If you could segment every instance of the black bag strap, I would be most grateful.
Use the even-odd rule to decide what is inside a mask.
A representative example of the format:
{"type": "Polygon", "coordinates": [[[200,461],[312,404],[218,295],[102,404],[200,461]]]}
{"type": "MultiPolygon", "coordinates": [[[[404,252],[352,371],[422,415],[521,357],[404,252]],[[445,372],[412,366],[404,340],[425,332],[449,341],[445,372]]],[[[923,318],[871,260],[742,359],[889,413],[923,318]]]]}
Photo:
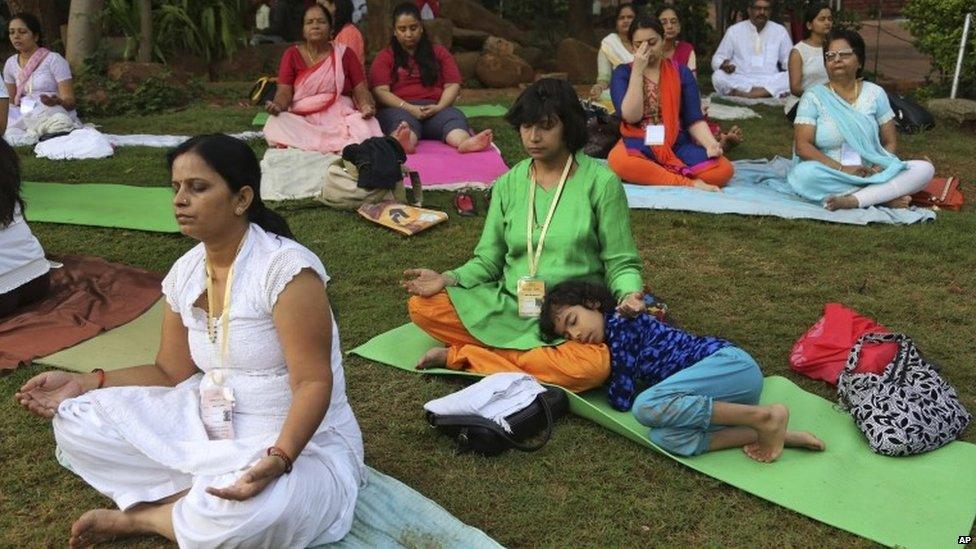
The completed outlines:
{"type": "Polygon", "coordinates": [[[481,416],[473,415],[451,415],[439,416],[428,412],[428,421],[433,427],[444,426],[476,426],[485,428],[490,430],[505,440],[515,448],[524,452],[533,452],[539,450],[550,440],[554,426],[552,415],[548,404],[544,397],[544,393],[540,393],[534,402],[539,402],[545,414],[547,422],[545,430],[542,437],[531,443],[523,443],[514,439],[497,423],[481,416]]]}

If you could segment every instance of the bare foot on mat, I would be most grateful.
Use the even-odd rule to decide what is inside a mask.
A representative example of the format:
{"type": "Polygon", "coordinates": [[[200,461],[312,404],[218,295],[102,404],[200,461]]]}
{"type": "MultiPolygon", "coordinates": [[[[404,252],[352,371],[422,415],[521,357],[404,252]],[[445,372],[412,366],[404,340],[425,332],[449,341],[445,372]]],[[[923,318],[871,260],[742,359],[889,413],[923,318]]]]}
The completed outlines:
{"type": "Polygon", "coordinates": [[[884,203],[881,205],[890,208],[908,208],[911,203],[911,196],[906,195],[892,200],[884,203]]]}
{"type": "Polygon", "coordinates": [[[73,549],[88,547],[123,536],[140,533],[132,517],[118,510],[100,509],[86,511],[72,526],[69,546],[73,549]]]}
{"type": "Polygon", "coordinates": [[[773,404],[767,407],[768,413],[767,417],[758,424],[753,426],[758,433],[758,441],[743,447],[744,452],[751,458],[757,461],[767,463],[774,461],[781,455],[786,441],[787,426],[789,417],[789,410],[783,404],[773,404]]]}
{"type": "Polygon", "coordinates": [[[806,431],[786,431],[785,446],[787,447],[808,449],[814,451],[824,451],[826,447],[823,441],[811,433],[806,431]]]}
{"type": "Polygon", "coordinates": [[[841,209],[854,209],[859,208],[859,204],[856,198],[852,195],[839,195],[827,198],[825,204],[825,208],[830,211],[835,211],[841,209]]]}
{"type": "Polygon", "coordinates": [[[487,129],[466,139],[458,145],[457,149],[459,153],[476,152],[487,149],[492,143],[493,133],[491,129],[487,129]]]}
{"type": "Polygon", "coordinates": [[[409,126],[406,121],[402,121],[393,132],[391,136],[398,141],[406,153],[411,154],[415,152],[415,148],[411,138],[411,131],[409,126]]]}
{"type": "Polygon", "coordinates": [[[434,347],[426,352],[418,362],[415,368],[419,370],[446,367],[448,351],[447,347],[434,347]]]}
{"type": "Polygon", "coordinates": [[[719,135],[718,141],[724,152],[732,149],[742,142],[744,136],[740,127],[736,125],[729,129],[730,130],[719,135]]]}

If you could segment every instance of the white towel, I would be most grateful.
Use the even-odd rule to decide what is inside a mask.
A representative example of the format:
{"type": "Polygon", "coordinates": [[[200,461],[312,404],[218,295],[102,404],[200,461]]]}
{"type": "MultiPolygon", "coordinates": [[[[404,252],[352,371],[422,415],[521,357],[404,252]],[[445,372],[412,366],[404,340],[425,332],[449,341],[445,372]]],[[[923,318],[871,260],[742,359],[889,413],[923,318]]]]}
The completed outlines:
{"type": "Polygon", "coordinates": [[[113,148],[105,136],[93,128],[86,127],[72,131],[67,135],[56,137],[38,143],[33,150],[38,158],[46,158],[54,160],[95,159],[110,157],[114,154],[113,148]]]}
{"type": "Polygon", "coordinates": [[[511,432],[511,428],[505,420],[506,417],[525,408],[533,402],[539,394],[545,392],[545,388],[530,375],[522,373],[500,373],[490,375],[478,382],[466,388],[441,398],[430,401],[423,406],[426,411],[440,415],[477,415],[498,423],[507,432],[511,432]]]}

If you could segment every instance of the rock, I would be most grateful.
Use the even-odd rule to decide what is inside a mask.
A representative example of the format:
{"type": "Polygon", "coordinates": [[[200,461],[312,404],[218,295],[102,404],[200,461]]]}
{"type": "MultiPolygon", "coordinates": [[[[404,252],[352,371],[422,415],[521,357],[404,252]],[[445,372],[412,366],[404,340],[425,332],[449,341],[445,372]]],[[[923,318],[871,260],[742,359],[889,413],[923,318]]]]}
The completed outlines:
{"type": "Polygon", "coordinates": [[[449,50],[452,48],[454,26],[450,19],[440,18],[424,21],[425,31],[433,43],[442,45],[449,50]]]}
{"type": "Polygon", "coordinates": [[[466,29],[480,30],[496,36],[521,43],[528,43],[528,36],[512,23],[507,21],[473,0],[441,0],[441,16],[452,20],[456,26],[466,29]]]}
{"type": "Polygon", "coordinates": [[[454,57],[462,77],[462,81],[466,81],[475,77],[475,71],[478,60],[482,54],[478,52],[462,52],[460,53],[455,53],[454,57]]]}
{"type": "Polygon", "coordinates": [[[928,109],[935,117],[939,118],[952,120],[961,125],[976,122],[976,101],[958,98],[956,99],[943,98],[930,100],[927,104],[928,109]]]}
{"type": "Polygon", "coordinates": [[[556,64],[559,70],[568,74],[571,83],[594,83],[597,75],[597,49],[581,41],[571,38],[566,38],[557,45],[556,64]]]}
{"type": "Polygon", "coordinates": [[[546,56],[546,52],[540,48],[532,47],[522,47],[520,46],[516,48],[515,54],[522,58],[535,69],[539,69],[544,63],[546,56]]]}
{"type": "Polygon", "coordinates": [[[482,51],[486,53],[492,53],[501,56],[510,56],[515,55],[516,44],[496,36],[490,36],[484,43],[482,51]]]}
{"type": "Polygon", "coordinates": [[[478,30],[465,29],[455,26],[453,29],[453,44],[457,47],[472,51],[480,51],[490,35],[486,32],[478,30]]]}
{"type": "Polygon", "coordinates": [[[176,85],[181,85],[181,81],[168,71],[166,66],[160,63],[142,63],[127,61],[114,63],[107,68],[107,75],[110,79],[119,82],[127,91],[133,91],[141,84],[147,80],[154,77],[164,77],[170,83],[176,85]]]}
{"type": "Polygon", "coordinates": [[[500,55],[493,53],[483,53],[479,58],[476,64],[475,72],[479,80],[488,87],[495,88],[503,88],[516,86],[522,83],[532,82],[534,78],[534,72],[531,66],[522,59],[514,55],[500,55]]]}

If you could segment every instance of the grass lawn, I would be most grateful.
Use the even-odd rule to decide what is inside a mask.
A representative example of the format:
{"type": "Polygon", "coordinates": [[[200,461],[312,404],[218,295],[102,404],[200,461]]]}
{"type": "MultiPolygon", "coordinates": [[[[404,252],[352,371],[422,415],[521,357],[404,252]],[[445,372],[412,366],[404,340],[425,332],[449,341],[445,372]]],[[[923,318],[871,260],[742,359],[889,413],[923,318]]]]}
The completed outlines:
{"type": "MultiPolygon", "coordinates": [[[[792,343],[817,319],[825,302],[838,301],[912,336],[928,357],[939,363],[969,409],[976,410],[976,338],[976,218],[972,211],[941,213],[934,223],[904,227],[858,227],[770,218],[633,210],[630,218],[645,267],[645,277],[684,327],[733,339],[757,358],[766,374],[785,375],[808,391],[833,399],[833,389],[790,372],[787,359],[792,343]]],[[[579,418],[563,418],[549,445],[533,456],[514,452],[490,459],[454,454],[450,442],[425,426],[421,404],[459,388],[457,380],[411,376],[352,357],[345,362],[349,396],[364,432],[368,464],[415,487],[461,519],[509,546],[868,546],[872,543],[786,510],[693,471],[579,418]]],[[[299,239],[322,258],[334,279],[329,288],[346,350],[407,321],[404,294],[397,284],[402,270],[416,265],[445,270],[468,259],[485,219],[452,217],[449,222],[410,240],[364,221],[354,213],[333,211],[302,200],[275,206],[288,220],[299,239]]],[[[12,402],[13,391],[41,369],[32,366],[0,378],[0,464],[0,547],[65,546],[69,526],[85,509],[111,504],[56,463],[50,424],[18,410],[12,402]]],[[[37,223],[31,226],[49,253],[85,253],[163,272],[194,243],[182,236],[37,223]]],[[[161,149],[121,148],[112,159],[62,162],[35,159],[28,148],[22,150],[25,180],[166,185],[168,177],[161,149]]],[[[248,130],[254,110],[200,104],[175,114],[97,120],[106,131],[129,133],[183,133],[248,130]]],[[[976,135],[942,126],[922,136],[900,136],[902,157],[930,156],[941,173],[974,178],[976,135]]],[[[741,122],[748,140],[731,154],[733,159],[790,155],[791,131],[779,109],[759,108],[764,118],[741,122]]],[[[475,127],[492,126],[508,163],[522,159],[517,134],[498,119],[477,119],[475,127]]],[[[431,206],[448,209],[448,193],[427,193],[431,206]]],[[[163,542],[159,537],[116,544],[120,546],[156,546],[163,542]]],[[[976,428],[970,428],[962,439],[976,443],[976,428]]],[[[970,200],[976,199],[976,186],[964,188],[970,200]]],[[[265,145],[253,143],[260,156],[265,145]]]]}

